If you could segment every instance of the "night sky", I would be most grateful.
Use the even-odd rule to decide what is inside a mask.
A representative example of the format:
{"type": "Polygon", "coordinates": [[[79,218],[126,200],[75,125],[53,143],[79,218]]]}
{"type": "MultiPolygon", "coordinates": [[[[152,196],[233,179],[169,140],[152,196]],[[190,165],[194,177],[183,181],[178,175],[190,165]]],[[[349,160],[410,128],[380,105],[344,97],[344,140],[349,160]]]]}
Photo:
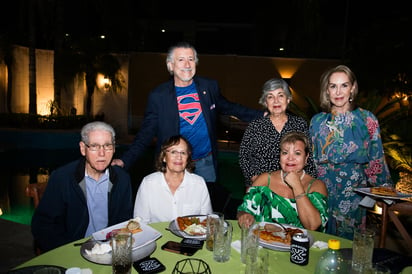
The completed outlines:
{"type": "Polygon", "coordinates": [[[411,40],[412,25],[411,14],[406,5],[407,1],[309,0],[269,1],[252,1],[242,5],[239,1],[177,1],[107,0],[75,0],[67,1],[47,0],[17,0],[4,3],[0,20],[0,39],[23,45],[28,45],[30,29],[29,11],[33,11],[37,48],[54,49],[60,40],[62,48],[83,50],[88,47],[101,50],[126,52],[133,51],[165,52],[170,45],[179,41],[185,40],[194,44],[200,54],[228,54],[256,56],[339,59],[371,74],[379,79],[382,73],[394,75],[398,70],[411,74],[412,52],[411,40]],[[98,38],[102,34],[106,35],[105,41],[98,38]]]}

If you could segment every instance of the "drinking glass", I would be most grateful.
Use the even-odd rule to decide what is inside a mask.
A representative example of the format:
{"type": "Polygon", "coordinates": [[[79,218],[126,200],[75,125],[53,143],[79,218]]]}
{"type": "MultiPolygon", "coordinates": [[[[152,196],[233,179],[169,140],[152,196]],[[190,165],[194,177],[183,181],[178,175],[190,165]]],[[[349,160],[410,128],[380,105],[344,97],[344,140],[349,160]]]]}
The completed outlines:
{"type": "Polygon", "coordinates": [[[230,222],[224,222],[219,225],[215,225],[214,230],[213,254],[213,257],[215,261],[220,262],[225,262],[229,260],[230,259],[231,251],[231,244],[233,228],[230,222]]]}
{"type": "Polygon", "coordinates": [[[132,233],[128,232],[118,232],[111,237],[112,250],[112,274],[131,274],[132,258],[132,233]]]}
{"type": "Polygon", "coordinates": [[[259,234],[260,228],[259,224],[252,224],[251,226],[247,227],[244,225],[241,226],[241,262],[245,264],[246,262],[246,253],[247,249],[252,248],[257,248],[259,245],[259,234]]]}
{"type": "Polygon", "coordinates": [[[258,247],[252,247],[246,250],[245,258],[246,262],[245,274],[265,274],[269,273],[269,254],[267,249],[266,248],[258,247]]]}
{"type": "Polygon", "coordinates": [[[368,229],[355,229],[354,233],[352,251],[352,270],[357,273],[362,273],[366,270],[372,268],[372,260],[374,245],[374,241],[375,231],[368,229]]]}
{"type": "Polygon", "coordinates": [[[216,225],[221,225],[224,221],[224,214],[220,212],[214,212],[207,215],[207,221],[206,240],[206,249],[210,251],[213,251],[213,247],[214,231],[216,225]]]}

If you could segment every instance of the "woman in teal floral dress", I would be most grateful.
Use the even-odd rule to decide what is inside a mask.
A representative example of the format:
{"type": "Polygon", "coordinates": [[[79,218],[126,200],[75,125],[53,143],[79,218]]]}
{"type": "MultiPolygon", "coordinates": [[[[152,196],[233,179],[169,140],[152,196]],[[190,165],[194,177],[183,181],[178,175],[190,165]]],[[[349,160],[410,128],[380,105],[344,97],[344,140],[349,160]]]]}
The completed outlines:
{"type": "Polygon", "coordinates": [[[376,186],[387,184],[392,184],[388,167],[385,161],[378,120],[371,112],[355,106],[354,100],[358,92],[357,82],[354,73],[346,66],[340,65],[324,73],[321,79],[320,103],[325,112],[321,112],[313,117],[310,124],[310,132],[313,144],[313,155],[317,168],[319,179],[326,183],[328,191],[329,219],[327,227],[328,233],[351,239],[353,238],[353,231],[355,227],[364,227],[366,223],[366,210],[358,205],[362,198],[353,190],[359,187],[376,186]]]}
{"type": "Polygon", "coordinates": [[[308,139],[303,132],[290,132],[283,136],[280,143],[280,164],[281,170],[276,171],[259,175],[244,197],[244,201],[238,208],[238,219],[239,225],[249,227],[254,221],[278,222],[312,230],[324,231],[327,220],[327,190],[325,184],[321,181],[305,173],[304,168],[308,160],[310,148],[308,139]]]}

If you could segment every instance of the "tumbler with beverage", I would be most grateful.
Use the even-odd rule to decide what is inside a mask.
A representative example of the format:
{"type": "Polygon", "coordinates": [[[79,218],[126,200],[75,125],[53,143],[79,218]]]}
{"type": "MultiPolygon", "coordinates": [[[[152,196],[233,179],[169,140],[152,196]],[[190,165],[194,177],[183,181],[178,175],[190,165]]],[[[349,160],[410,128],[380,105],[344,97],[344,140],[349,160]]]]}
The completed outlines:
{"type": "Polygon", "coordinates": [[[131,274],[132,258],[132,233],[128,232],[118,232],[111,237],[112,250],[112,272],[115,274],[131,274]]]}
{"type": "Polygon", "coordinates": [[[375,232],[369,229],[356,229],[354,233],[353,243],[352,250],[352,270],[359,273],[362,273],[368,269],[372,268],[372,260],[374,245],[374,240],[375,232]]]}
{"type": "Polygon", "coordinates": [[[210,251],[213,251],[214,234],[215,226],[223,224],[224,220],[224,216],[223,213],[218,212],[214,212],[212,213],[207,215],[207,220],[206,239],[206,249],[210,251]]]}

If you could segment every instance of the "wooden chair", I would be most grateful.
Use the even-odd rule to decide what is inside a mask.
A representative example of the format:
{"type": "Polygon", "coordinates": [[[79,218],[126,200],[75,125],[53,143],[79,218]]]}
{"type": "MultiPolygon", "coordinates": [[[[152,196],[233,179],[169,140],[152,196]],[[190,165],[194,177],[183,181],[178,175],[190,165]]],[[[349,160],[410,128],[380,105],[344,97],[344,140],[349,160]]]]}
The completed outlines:
{"type": "Polygon", "coordinates": [[[404,240],[404,241],[409,248],[412,248],[412,238],[409,234],[407,230],[403,225],[396,214],[401,214],[405,215],[412,216],[412,202],[408,201],[397,201],[390,205],[388,205],[382,201],[378,201],[377,203],[382,209],[382,218],[381,231],[379,245],[380,249],[385,247],[386,235],[387,226],[389,221],[392,221],[404,240]]]}
{"type": "MultiPolygon", "coordinates": [[[[26,196],[30,197],[34,200],[33,201],[34,206],[36,209],[43,195],[45,189],[47,185],[47,183],[31,183],[33,184],[28,184],[25,189],[25,192],[26,196]]],[[[34,251],[36,255],[40,255],[42,253],[41,252],[40,248],[38,248],[36,243],[35,240],[33,244],[34,246],[34,251]]]]}
{"type": "Polygon", "coordinates": [[[47,184],[45,183],[33,183],[27,185],[25,191],[26,196],[31,197],[33,200],[34,206],[36,209],[45,189],[47,184]]]}

